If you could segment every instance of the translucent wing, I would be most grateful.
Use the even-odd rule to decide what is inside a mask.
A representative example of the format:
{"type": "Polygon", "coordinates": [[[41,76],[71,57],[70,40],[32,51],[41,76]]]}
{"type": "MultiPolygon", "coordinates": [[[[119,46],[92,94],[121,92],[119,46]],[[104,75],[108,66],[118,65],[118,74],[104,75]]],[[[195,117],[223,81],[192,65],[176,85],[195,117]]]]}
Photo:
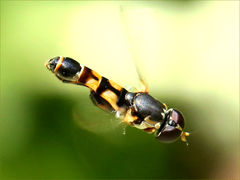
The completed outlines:
{"type": "Polygon", "coordinates": [[[120,6],[120,15],[121,19],[124,32],[125,36],[126,36],[127,40],[128,49],[133,61],[135,69],[142,86],[141,88],[137,88],[137,91],[140,92],[144,92],[148,93],[149,91],[148,85],[147,84],[142,75],[136,62],[136,58],[135,54],[131,45],[132,45],[130,36],[128,30],[128,26],[125,15],[123,6],[120,6]]]}
{"type": "Polygon", "coordinates": [[[112,113],[106,112],[101,109],[100,109],[92,103],[90,99],[88,99],[83,103],[79,103],[73,110],[73,118],[76,124],[80,127],[90,132],[98,134],[102,134],[113,131],[117,128],[121,128],[121,120],[116,118],[114,113],[112,113]]]}

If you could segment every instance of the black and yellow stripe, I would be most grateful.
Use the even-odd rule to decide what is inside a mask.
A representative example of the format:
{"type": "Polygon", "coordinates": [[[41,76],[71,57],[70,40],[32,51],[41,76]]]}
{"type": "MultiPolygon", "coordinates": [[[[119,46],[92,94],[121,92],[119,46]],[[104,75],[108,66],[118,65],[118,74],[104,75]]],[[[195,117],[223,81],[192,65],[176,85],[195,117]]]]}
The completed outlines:
{"type": "Polygon", "coordinates": [[[116,83],[98,74],[98,73],[91,69],[85,66],[76,63],[75,62],[74,67],[70,67],[68,60],[69,61],[76,61],[70,58],[60,56],[58,59],[57,63],[53,71],[59,79],[63,80],[62,81],[80,85],[82,85],[87,87],[91,90],[92,94],[92,98],[95,98],[95,104],[98,105],[99,103],[99,107],[103,109],[109,109],[111,108],[116,111],[122,111],[122,107],[123,109],[125,105],[125,95],[128,91],[124,88],[116,83]],[[70,68],[80,69],[76,73],[70,77],[66,77],[63,72],[68,71],[72,72],[70,68]],[[111,107],[107,107],[102,106],[102,101],[105,101],[104,106],[109,106],[111,107]],[[78,66],[80,67],[75,67],[78,66]]]}
{"type": "Polygon", "coordinates": [[[116,111],[119,111],[120,108],[125,105],[125,95],[127,92],[128,91],[114,82],[100,75],[96,72],[85,66],[83,66],[83,70],[79,77],[79,78],[76,83],[77,84],[83,85],[87,87],[97,95],[99,96],[109,103],[112,108],[116,111]]]}

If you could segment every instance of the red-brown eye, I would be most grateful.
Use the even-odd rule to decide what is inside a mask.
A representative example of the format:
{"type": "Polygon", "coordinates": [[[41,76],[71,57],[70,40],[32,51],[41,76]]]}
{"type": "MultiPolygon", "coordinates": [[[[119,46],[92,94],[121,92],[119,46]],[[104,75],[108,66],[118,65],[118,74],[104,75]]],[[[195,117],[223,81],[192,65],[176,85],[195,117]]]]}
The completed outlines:
{"type": "Polygon", "coordinates": [[[182,131],[181,131],[175,127],[169,126],[171,125],[166,125],[165,129],[164,127],[163,129],[160,133],[156,138],[161,141],[164,142],[170,142],[174,141],[181,135],[182,131]]]}
{"type": "Polygon", "coordinates": [[[159,129],[156,135],[156,138],[161,141],[164,142],[171,142],[176,140],[182,133],[184,126],[184,119],[181,113],[178,111],[174,109],[170,109],[168,114],[164,123],[165,123],[163,127],[159,129]]]}
{"type": "Polygon", "coordinates": [[[182,114],[177,110],[173,109],[171,115],[170,116],[170,120],[174,121],[176,124],[180,125],[180,126],[183,130],[184,126],[184,119],[182,114]]]}

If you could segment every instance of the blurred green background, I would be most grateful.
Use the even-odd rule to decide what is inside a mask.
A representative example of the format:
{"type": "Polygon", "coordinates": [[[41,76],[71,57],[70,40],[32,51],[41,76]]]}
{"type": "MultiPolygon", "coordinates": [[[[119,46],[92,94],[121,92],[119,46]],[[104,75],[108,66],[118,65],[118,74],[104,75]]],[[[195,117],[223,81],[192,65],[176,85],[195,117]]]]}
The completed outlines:
{"type": "Polygon", "coordinates": [[[97,179],[101,178],[116,179],[124,179],[203,178],[239,178],[239,18],[239,1],[114,1],[1,1],[1,109],[0,132],[0,179],[33,179],[37,178],[52,179],[97,179]],[[168,105],[182,111],[186,120],[186,130],[192,133],[189,139],[189,147],[179,141],[169,144],[159,143],[153,136],[131,127],[126,127],[126,134],[123,136],[123,126],[114,117],[93,106],[89,98],[89,90],[83,87],[62,83],[44,67],[45,61],[57,55],[69,56],[125,87],[140,85],[133,62],[135,61],[150,87],[150,94],[168,105]]]}

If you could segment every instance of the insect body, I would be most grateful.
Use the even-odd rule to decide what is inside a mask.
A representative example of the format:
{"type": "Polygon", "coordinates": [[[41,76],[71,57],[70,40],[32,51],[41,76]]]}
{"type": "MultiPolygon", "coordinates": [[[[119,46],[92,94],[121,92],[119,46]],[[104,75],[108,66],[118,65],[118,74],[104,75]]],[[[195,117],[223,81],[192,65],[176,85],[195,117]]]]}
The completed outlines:
{"type": "Polygon", "coordinates": [[[185,136],[189,136],[189,133],[183,131],[184,125],[184,119],[182,115],[178,110],[174,109],[167,109],[166,105],[158,101],[148,94],[148,89],[146,85],[144,90],[140,92],[130,92],[116,83],[100,75],[96,72],[87,67],[80,64],[76,61],[68,57],[57,56],[51,59],[46,63],[46,67],[55,74],[57,78],[67,83],[71,83],[85,86],[89,88],[91,92],[90,97],[93,103],[100,108],[112,112],[116,112],[116,116],[122,119],[122,121],[130,125],[143,130],[151,133],[155,132],[155,135],[157,139],[163,142],[171,142],[175,140],[180,136],[182,140],[186,142],[185,136]]]}

